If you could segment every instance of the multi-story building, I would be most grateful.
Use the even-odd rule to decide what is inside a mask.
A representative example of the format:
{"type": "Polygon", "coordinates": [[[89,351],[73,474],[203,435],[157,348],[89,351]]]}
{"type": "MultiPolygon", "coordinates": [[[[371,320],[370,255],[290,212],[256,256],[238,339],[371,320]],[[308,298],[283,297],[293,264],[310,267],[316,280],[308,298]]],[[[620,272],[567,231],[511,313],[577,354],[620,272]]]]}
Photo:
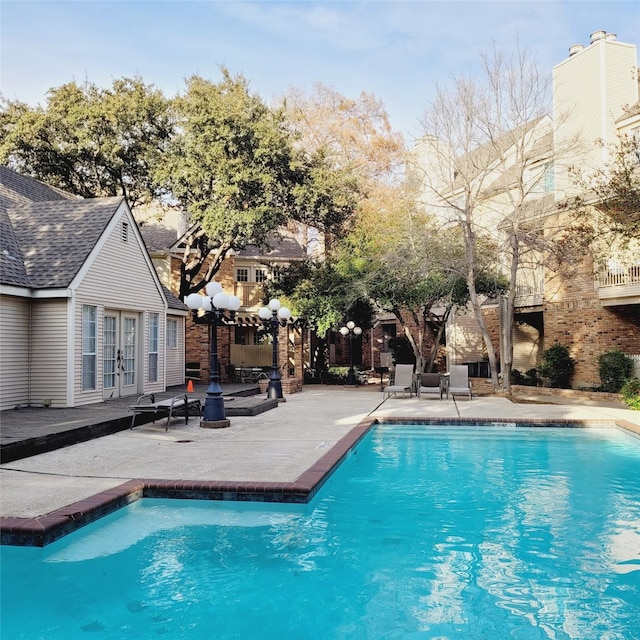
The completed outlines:
{"type": "MultiPolygon", "coordinates": [[[[495,239],[500,242],[501,227],[511,214],[505,196],[517,178],[532,185],[519,211],[530,208],[530,215],[544,221],[540,233],[551,234],[550,227],[562,220],[573,197],[580,194],[578,184],[570,169],[577,167],[584,172],[605,167],[610,160],[609,147],[616,143],[620,134],[638,135],[640,131],[640,111],[636,46],[617,41],[615,34],[599,31],[592,33],[589,45],[572,45],[568,58],[553,68],[553,113],[526,124],[507,136],[513,149],[506,149],[498,163],[488,148],[471,151],[462,161],[475,166],[482,162],[484,229],[495,229],[495,239]],[[532,132],[537,132],[526,155],[526,164],[515,171],[517,147],[532,132]],[[491,188],[494,195],[485,196],[491,188]]],[[[556,342],[567,345],[576,363],[573,387],[597,386],[599,382],[597,356],[611,349],[619,349],[630,355],[640,354],[640,241],[622,249],[613,242],[608,245],[609,254],[600,259],[592,253],[570,269],[558,264],[546,250],[531,251],[521,263],[517,275],[513,333],[513,368],[524,372],[538,364],[541,353],[556,342]]],[[[474,363],[484,360],[484,347],[473,313],[459,312],[452,315],[447,327],[447,357],[449,364],[474,363]]],[[[504,360],[502,333],[508,324],[500,300],[485,302],[484,311],[497,355],[504,360]]],[[[443,142],[427,136],[416,144],[416,156],[425,174],[431,172],[443,142]]]]}
{"type": "MultiPolygon", "coordinates": [[[[243,380],[254,379],[272,364],[272,346],[269,333],[258,318],[258,310],[264,303],[264,286],[271,280],[277,278],[280,271],[293,262],[302,260],[308,255],[296,236],[283,230],[264,250],[251,245],[241,250],[228,252],[214,278],[227,294],[237,296],[242,303],[233,323],[218,328],[218,354],[222,380],[243,380]]],[[[180,290],[180,267],[188,242],[188,237],[194,233],[194,227],[176,237],[176,225],[169,220],[162,225],[151,223],[142,226],[143,235],[157,271],[164,284],[176,293],[180,290]]],[[[188,318],[186,327],[185,350],[186,377],[205,382],[209,381],[210,339],[207,326],[195,324],[188,318]]],[[[282,368],[283,383],[286,387],[288,379],[302,380],[303,343],[301,327],[293,325],[280,329],[278,346],[279,352],[278,360],[282,368]]],[[[206,273],[206,263],[201,271],[206,273]]]]}

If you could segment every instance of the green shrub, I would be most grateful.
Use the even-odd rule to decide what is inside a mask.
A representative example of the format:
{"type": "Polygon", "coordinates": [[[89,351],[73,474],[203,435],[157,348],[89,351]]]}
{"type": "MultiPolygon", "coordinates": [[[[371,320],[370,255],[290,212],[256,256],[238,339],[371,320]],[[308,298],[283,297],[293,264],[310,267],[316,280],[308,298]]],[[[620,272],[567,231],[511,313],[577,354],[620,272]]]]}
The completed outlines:
{"type": "Polygon", "coordinates": [[[348,373],[348,367],[344,366],[330,366],[327,370],[323,380],[324,384],[343,384],[346,380],[348,373]]]}
{"type": "Polygon", "coordinates": [[[538,373],[537,369],[534,368],[527,370],[524,374],[517,369],[513,369],[511,373],[511,383],[518,385],[534,386],[538,386],[539,382],[538,373]]]}
{"type": "Polygon", "coordinates": [[[525,377],[528,381],[526,384],[530,386],[538,386],[540,383],[540,381],[537,368],[531,368],[525,372],[525,377]]]}
{"type": "Polygon", "coordinates": [[[570,378],[573,373],[575,366],[575,361],[570,357],[568,347],[567,347],[556,342],[552,347],[544,351],[541,357],[541,362],[538,368],[538,373],[540,377],[547,386],[554,388],[570,388],[570,378]]]}
{"type": "Polygon", "coordinates": [[[599,356],[598,361],[602,392],[619,393],[627,379],[632,377],[634,364],[632,359],[619,350],[610,350],[599,356]]]}
{"type": "Polygon", "coordinates": [[[416,360],[414,352],[409,340],[405,335],[401,335],[389,339],[388,345],[392,352],[392,359],[395,364],[401,363],[404,364],[415,364],[416,360]]]}
{"type": "Polygon", "coordinates": [[[632,409],[636,410],[640,410],[640,379],[636,377],[628,379],[621,391],[624,402],[632,409]]]}

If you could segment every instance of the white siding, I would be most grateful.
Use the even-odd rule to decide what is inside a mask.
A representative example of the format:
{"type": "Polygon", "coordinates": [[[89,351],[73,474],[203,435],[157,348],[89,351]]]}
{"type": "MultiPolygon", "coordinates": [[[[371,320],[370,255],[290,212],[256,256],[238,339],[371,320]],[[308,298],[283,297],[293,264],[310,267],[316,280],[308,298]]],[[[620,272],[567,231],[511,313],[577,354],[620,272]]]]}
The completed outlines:
{"type": "Polygon", "coordinates": [[[0,305],[0,410],[12,409],[17,405],[26,405],[29,401],[29,345],[30,303],[28,299],[6,296],[1,296],[0,305]]]}
{"type": "Polygon", "coordinates": [[[513,334],[513,369],[517,369],[523,373],[537,366],[538,362],[538,357],[542,347],[540,334],[538,330],[530,325],[522,323],[514,325],[513,334]]]}
{"type": "Polygon", "coordinates": [[[149,350],[150,320],[151,312],[144,314],[144,333],[139,336],[142,341],[142,366],[140,370],[143,372],[143,377],[144,393],[164,391],[165,387],[165,381],[164,377],[166,349],[165,320],[164,308],[159,312],[160,319],[158,330],[158,380],[154,382],[149,382],[149,350]]]}
{"type": "Polygon", "coordinates": [[[483,353],[484,343],[477,323],[472,310],[468,309],[451,315],[446,329],[447,351],[448,361],[449,365],[454,364],[462,364],[472,362],[477,362],[483,360],[483,353]]]}
{"type": "Polygon", "coordinates": [[[182,385],[185,381],[185,321],[183,316],[170,316],[168,317],[177,321],[177,344],[176,348],[166,348],[166,386],[182,385]]]}
{"type": "Polygon", "coordinates": [[[615,119],[622,114],[624,105],[634,104],[638,98],[638,89],[634,73],[637,57],[635,46],[611,40],[600,40],[556,66],[553,71],[554,117],[557,127],[554,144],[558,158],[556,165],[557,188],[561,191],[570,191],[576,189],[566,170],[568,164],[577,162],[585,170],[600,166],[606,161],[605,152],[593,143],[600,138],[610,143],[615,142],[615,119]],[[576,135],[580,135],[580,145],[572,149],[570,158],[563,151],[566,142],[576,135]]]}
{"type": "Polygon", "coordinates": [[[40,405],[46,400],[50,400],[53,408],[67,407],[67,298],[62,298],[47,300],[32,300],[31,337],[31,404],[40,405]]]}
{"type": "Polygon", "coordinates": [[[144,249],[139,242],[128,210],[123,206],[115,216],[103,244],[98,247],[97,252],[86,271],[80,274],[77,286],[75,316],[77,329],[74,347],[74,396],[76,405],[102,401],[102,374],[103,324],[105,308],[138,314],[138,340],[140,347],[138,355],[138,394],[164,390],[164,377],[160,374],[158,383],[148,384],[148,315],[153,312],[160,314],[160,346],[158,367],[160,372],[165,370],[165,336],[164,331],[166,312],[164,300],[152,271],[153,267],[147,259],[144,249]],[[83,304],[98,306],[98,340],[97,353],[98,389],[94,392],[81,392],[81,310],[83,304]],[[123,240],[122,222],[129,223],[127,242],[123,240]]]}

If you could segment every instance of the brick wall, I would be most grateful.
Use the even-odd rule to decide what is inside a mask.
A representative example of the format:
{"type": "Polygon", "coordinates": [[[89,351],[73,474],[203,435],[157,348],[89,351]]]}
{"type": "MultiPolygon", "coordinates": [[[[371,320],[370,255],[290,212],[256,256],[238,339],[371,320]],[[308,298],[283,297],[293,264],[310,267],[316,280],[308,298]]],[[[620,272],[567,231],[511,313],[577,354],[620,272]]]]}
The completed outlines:
{"type": "Polygon", "coordinates": [[[571,357],[577,361],[571,385],[576,388],[596,386],[601,382],[598,373],[598,357],[606,351],[617,349],[629,354],[640,353],[640,305],[603,306],[599,299],[593,276],[593,262],[589,257],[575,269],[559,273],[548,270],[545,274],[544,327],[544,349],[549,348],[556,342],[568,346],[571,357]]]}
{"type": "MultiPolygon", "coordinates": [[[[210,351],[209,326],[194,324],[190,315],[186,320],[185,351],[185,363],[199,363],[199,381],[207,384],[210,380],[210,351]]],[[[234,339],[233,328],[221,325],[217,328],[218,363],[222,382],[226,379],[225,365],[230,363],[231,343],[234,339]]],[[[215,275],[214,279],[221,284],[225,292],[231,294],[235,278],[234,263],[233,257],[229,257],[223,263],[219,272],[215,275]]],[[[174,259],[172,271],[176,278],[176,292],[179,285],[179,260],[174,259]]],[[[199,293],[205,294],[204,289],[199,293]]],[[[203,268],[203,273],[207,270],[203,268]]]]}

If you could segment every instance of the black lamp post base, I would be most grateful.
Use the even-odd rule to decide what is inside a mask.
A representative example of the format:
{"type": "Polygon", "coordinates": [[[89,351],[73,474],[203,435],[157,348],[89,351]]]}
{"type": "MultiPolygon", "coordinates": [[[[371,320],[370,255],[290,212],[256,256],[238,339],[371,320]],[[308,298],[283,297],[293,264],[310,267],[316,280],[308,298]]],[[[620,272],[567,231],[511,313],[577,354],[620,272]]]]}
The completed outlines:
{"type": "Polygon", "coordinates": [[[353,386],[357,385],[357,382],[354,370],[350,369],[347,376],[345,383],[346,385],[353,386]]]}
{"type": "Polygon", "coordinates": [[[221,420],[211,420],[213,421],[201,420],[200,423],[200,427],[209,429],[228,428],[230,425],[230,419],[223,419],[221,420]]]}
{"type": "Polygon", "coordinates": [[[277,399],[280,401],[284,401],[282,386],[280,380],[275,380],[271,379],[267,388],[267,398],[272,399],[277,399]]]}
{"type": "Polygon", "coordinates": [[[226,417],[223,395],[216,376],[211,381],[205,400],[200,426],[204,428],[227,428],[230,424],[226,417]]]}

